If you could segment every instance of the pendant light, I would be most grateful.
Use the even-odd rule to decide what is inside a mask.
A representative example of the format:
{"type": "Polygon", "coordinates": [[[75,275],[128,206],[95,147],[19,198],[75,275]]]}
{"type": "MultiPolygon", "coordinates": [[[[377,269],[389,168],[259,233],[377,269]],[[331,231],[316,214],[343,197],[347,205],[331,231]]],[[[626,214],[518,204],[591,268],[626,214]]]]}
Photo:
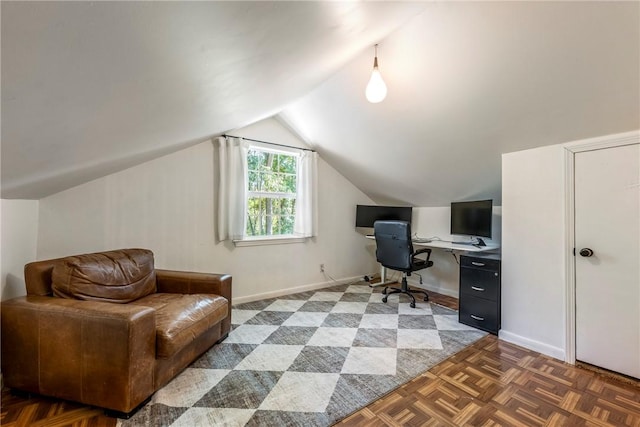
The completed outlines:
{"type": "Polygon", "coordinates": [[[368,101],[372,103],[378,103],[382,101],[386,97],[387,93],[387,88],[378,69],[377,50],[377,43],[375,49],[374,65],[370,80],[366,88],[365,94],[368,101]]]}

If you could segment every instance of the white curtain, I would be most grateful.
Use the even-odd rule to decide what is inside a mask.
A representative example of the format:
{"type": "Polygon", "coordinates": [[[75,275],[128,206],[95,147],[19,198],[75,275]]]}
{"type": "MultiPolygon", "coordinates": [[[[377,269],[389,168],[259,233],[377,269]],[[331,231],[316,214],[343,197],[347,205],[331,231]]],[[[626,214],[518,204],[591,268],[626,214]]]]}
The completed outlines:
{"type": "Polygon", "coordinates": [[[246,219],[247,161],[248,144],[242,138],[218,137],[214,144],[217,151],[217,168],[219,173],[217,183],[217,232],[219,241],[228,240],[238,240],[244,237],[246,226],[246,219]]]}
{"type": "Polygon", "coordinates": [[[311,237],[317,235],[317,168],[318,156],[316,152],[307,151],[303,151],[298,162],[297,175],[297,194],[296,209],[294,227],[294,235],[302,237],[311,237]]]}

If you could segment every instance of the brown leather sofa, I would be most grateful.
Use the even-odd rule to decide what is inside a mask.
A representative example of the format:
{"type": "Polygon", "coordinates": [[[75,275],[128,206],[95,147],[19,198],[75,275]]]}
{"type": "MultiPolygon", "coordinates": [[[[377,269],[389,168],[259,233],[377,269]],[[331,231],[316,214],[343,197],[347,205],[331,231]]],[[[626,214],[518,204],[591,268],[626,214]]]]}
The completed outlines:
{"type": "Polygon", "coordinates": [[[108,409],[117,415],[126,417],[147,401],[154,392],[163,386],[214,344],[226,338],[230,330],[231,314],[231,276],[155,269],[152,251],[142,249],[124,249],[30,263],[25,266],[26,296],[4,301],[1,306],[2,373],[5,385],[12,389],[75,401],[108,409]]]}

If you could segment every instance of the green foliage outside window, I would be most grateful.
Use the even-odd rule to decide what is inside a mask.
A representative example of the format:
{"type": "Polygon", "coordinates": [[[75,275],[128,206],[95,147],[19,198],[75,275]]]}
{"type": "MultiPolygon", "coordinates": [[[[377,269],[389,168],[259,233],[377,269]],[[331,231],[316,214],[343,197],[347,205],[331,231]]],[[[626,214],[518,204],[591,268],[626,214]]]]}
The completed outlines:
{"type": "Polygon", "coordinates": [[[248,192],[247,215],[247,227],[246,232],[247,236],[261,236],[293,234],[293,229],[295,214],[297,156],[269,152],[253,148],[248,153],[248,192]]]}

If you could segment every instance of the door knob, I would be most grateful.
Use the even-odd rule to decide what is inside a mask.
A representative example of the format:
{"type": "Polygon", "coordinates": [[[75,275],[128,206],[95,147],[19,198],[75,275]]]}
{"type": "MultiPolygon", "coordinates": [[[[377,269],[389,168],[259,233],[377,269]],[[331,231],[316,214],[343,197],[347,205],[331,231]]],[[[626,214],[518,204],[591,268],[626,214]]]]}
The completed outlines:
{"type": "Polygon", "coordinates": [[[592,249],[588,248],[584,248],[580,250],[579,253],[582,257],[591,257],[594,253],[592,249]]]}

